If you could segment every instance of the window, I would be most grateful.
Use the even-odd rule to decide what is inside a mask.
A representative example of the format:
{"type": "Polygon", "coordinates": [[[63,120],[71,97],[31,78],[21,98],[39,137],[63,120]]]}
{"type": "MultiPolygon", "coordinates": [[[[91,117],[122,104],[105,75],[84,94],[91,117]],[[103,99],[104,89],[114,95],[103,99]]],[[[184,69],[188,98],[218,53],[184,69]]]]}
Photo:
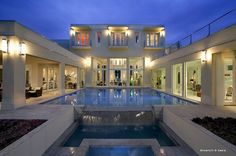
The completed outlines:
{"type": "Polygon", "coordinates": [[[153,75],[152,79],[154,84],[152,85],[155,87],[160,90],[163,90],[164,92],[165,88],[165,78],[166,80],[165,68],[158,68],[157,70],[153,71],[152,75],[153,75]]]}
{"type": "Polygon", "coordinates": [[[89,44],[89,33],[87,32],[78,32],[76,33],[77,41],[77,45],[80,46],[88,46],[89,44]]]}
{"type": "Polygon", "coordinates": [[[96,40],[97,46],[100,46],[101,40],[101,32],[96,32],[96,40]]]}
{"type": "Polygon", "coordinates": [[[160,36],[159,33],[147,33],[146,36],[146,46],[154,47],[158,46],[159,36],[160,36]]]}
{"type": "Polygon", "coordinates": [[[234,103],[233,102],[233,60],[231,59],[225,59],[224,62],[224,91],[225,95],[224,100],[226,104],[234,103]]]}
{"type": "Polygon", "coordinates": [[[111,43],[109,43],[113,46],[123,46],[127,45],[126,39],[125,32],[120,33],[116,33],[112,32],[111,35],[111,43]]]}
{"type": "Polygon", "coordinates": [[[172,78],[172,84],[173,82],[172,88],[173,94],[175,94],[181,96],[182,96],[182,79],[183,79],[182,75],[183,71],[182,68],[183,70],[183,65],[181,64],[175,64],[174,66],[173,64],[172,73],[173,77],[172,78]]]}
{"type": "Polygon", "coordinates": [[[138,44],[139,42],[139,32],[135,32],[135,43],[138,44]]]}
{"type": "Polygon", "coordinates": [[[199,60],[194,61],[186,62],[186,97],[193,100],[200,101],[201,101],[201,61],[199,60]]]}

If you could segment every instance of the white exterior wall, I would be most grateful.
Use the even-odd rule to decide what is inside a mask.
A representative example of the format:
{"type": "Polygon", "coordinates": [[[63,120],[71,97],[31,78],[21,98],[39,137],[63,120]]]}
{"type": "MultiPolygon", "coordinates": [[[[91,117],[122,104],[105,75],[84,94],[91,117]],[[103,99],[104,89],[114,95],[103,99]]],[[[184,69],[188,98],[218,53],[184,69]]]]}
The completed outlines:
{"type": "MultiPolygon", "coordinates": [[[[223,97],[224,93],[222,93],[223,89],[223,76],[222,78],[223,72],[222,65],[223,65],[221,56],[211,57],[220,52],[224,53],[226,51],[232,51],[236,50],[236,25],[228,28],[214,34],[209,37],[194,43],[187,47],[180,49],[177,51],[165,56],[155,60],[151,63],[153,64],[152,69],[163,67],[167,68],[166,69],[166,92],[172,93],[172,65],[179,63],[184,63],[189,61],[200,60],[202,59],[204,53],[203,50],[207,50],[208,59],[207,62],[202,62],[201,65],[201,104],[219,105],[223,105],[223,97]],[[218,77],[221,76],[220,80],[218,77]]],[[[186,75],[185,74],[183,78],[184,80],[186,75]]],[[[185,84],[185,79],[184,82],[185,84]]]]}
{"type": "MultiPolygon", "coordinates": [[[[26,55],[18,55],[18,48],[19,42],[24,42],[26,46],[26,54],[44,59],[50,60],[64,64],[72,65],[76,67],[85,68],[84,59],[80,57],[61,47],[55,43],[46,39],[38,34],[33,32],[25,27],[19,24],[14,21],[0,21],[0,45],[2,41],[2,36],[7,37],[8,40],[10,40],[9,53],[3,53],[3,96],[1,110],[7,110],[17,108],[25,105],[25,60],[26,55]]],[[[34,84],[42,84],[40,76],[38,75],[40,70],[37,66],[36,69],[33,63],[35,70],[34,72],[38,72],[32,74],[32,79],[34,82],[34,84]]],[[[60,74],[61,80],[61,84],[65,85],[64,84],[64,71],[61,71],[60,74]]],[[[61,93],[64,93],[63,88],[61,86],[61,93]]]]}
{"type": "MultiPolygon", "coordinates": [[[[92,46],[88,48],[75,48],[71,46],[71,51],[72,51],[76,54],[85,58],[92,58],[92,59],[96,57],[101,58],[127,58],[127,59],[139,57],[142,58],[148,57],[152,60],[156,58],[158,54],[163,53],[161,52],[161,48],[163,48],[165,44],[165,36],[161,36],[159,42],[163,43],[160,49],[156,48],[157,49],[146,49],[145,50],[144,45],[146,38],[146,33],[153,33],[160,32],[160,30],[143,30],[148,27],[152,27],[164,29],[164,27],[162,26],[139,25],[128,25],[128,47],[118,48],[109,48],[109,43],[111,30],[108,34],[108,26],[110,25],[82,25],[82,27],[84,26],[90,28],[86,30],[81,29],[80,31],[83,32],[88,32],[90,36],[89,40],[91,40],[91,42],[92,46]],[[101,41],[100,45],[97,44],[96,35],[97,32],[101,32],[101,41]],[[136,45],[135,34],[137,32],[139,32],[139,41],[136,45]]],[[[86,86],[93,86],[95,85],[94,80],[94,74],[92,70],[93,65],[91,63],[91,67],[86,68],[86,86]]],[[[148,86],[152,85],[151,84],[151,74],[150,69],[146,68],[143,73],[143,85],[148,86]]],[[[105,83],[109,84],[110,80],[110,72],[108,68],[107,69],[107,75],[108,73],[107,82],[105,83]]],[[[127,70],[126,76],[129,77],[129,71],[127,70]]],[[[128,78],[127,80],[127,84],[130,84],[128,78]]],[[[129,65],[127,63],[127,69],[129,69],[129,65]]],[[[71,40],[72,43],[72,34],[70,38],[71,40]]],[[[73,25],[70,27],[78,27],[73,25]]],[[[110,62],[108,60],[108,67],[110,62]]],[[[78,28],[80,27],[79,25],[78,28]]]]}

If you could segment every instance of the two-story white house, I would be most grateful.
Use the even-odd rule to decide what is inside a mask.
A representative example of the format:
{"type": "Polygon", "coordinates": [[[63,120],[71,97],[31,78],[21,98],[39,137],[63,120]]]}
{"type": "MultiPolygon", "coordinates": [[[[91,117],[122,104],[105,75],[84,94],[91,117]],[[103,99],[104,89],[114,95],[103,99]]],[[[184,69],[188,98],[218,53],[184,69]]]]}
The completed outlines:
{"type": "Polygon", "coordinates": [[[82,25],[72,24],[70,28],[70,51],[75,53],[82,57],[86,58],[88,65],[86,73],[86,86],[146,86],[150,85],[150,72],[148,68],[150,65],[151,60],[155,59],[159,54],[163,52],[165,45],[165,29],[163,25],[101,25],[103,24],[95,25],[82,25]]]}

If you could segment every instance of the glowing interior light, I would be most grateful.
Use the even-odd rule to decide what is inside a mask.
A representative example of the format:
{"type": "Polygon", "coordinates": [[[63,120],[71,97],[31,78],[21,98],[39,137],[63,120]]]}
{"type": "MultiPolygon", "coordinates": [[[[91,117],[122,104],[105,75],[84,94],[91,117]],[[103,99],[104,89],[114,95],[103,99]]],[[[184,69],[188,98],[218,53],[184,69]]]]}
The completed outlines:
{"type": "Polygon", "coordinates": [[[1,44],[1,50],[6,53],[10,52],[9,51],[9,48],[8,50],[9,46],[8,48],[9,44],[9,40],[6,39],[8,38],[3,38],[1,44]]]}

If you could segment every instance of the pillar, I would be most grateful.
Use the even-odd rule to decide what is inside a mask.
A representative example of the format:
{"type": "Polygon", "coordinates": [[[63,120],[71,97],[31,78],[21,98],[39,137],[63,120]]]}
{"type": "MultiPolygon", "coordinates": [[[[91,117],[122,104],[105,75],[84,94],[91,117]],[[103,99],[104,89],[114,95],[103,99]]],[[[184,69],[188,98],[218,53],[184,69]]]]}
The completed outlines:
{"type": "Polygon", "coordinates": [[[170,64],[169,63],[166,67],[166,89],[165,87],[166,91],[166,92],[171,93],[172,93],[172,82],[173,84],[172,77],[173,77],[172,70],[172,65],[170,64]]]}
{"type": "Polygon", "coordinates": [[[65,64],[64,63],[60,63],[59,66],[59,80],[58,84],[59,94],[65,94],[65,64]]]}
{"type": "Polygon", "coordinates": [[[127,83],[126,81],[127,84],[125,85],[130,86],[130,69],[129,58],[127,58],[127,59],[126,63],[127,61],[126,66],[127,64],[126,69],[126,73],[127,83]]]}
{"type": "Polygon", "coordinates": [[[151,73],[150,69],[149,69],[145,67],[145,59],[143,56],[143,85],[146,86],[150,86],[151,78],[151,73]]]}
{"type": "Polygon", "coordinates": [[[92,86],[93,84],[92,85],[93,81],[93,57],[91,58],[91,62],[90,67],[89,65],[86,69],[85,78],[85,85],[88,86],[92,86]]]}
{"type": "MultiPolygon", "coordinates": [[[[215,89],[213,89],[213,83],[212,78],[213,80],[212,73],[213,75],[212,64],[212,54],[208,54],[210,55],[206,62],[202,62],[201,65],[201,103],[204,104],[212,105],[214,100],[213,100],[215,89]]],[[[216,54],[216,59],[215,57],[216,63],[215,61],[216,73],[216,77],[217,81],[216,85],[217,91],[220,91],[220,93],[221,95],[217,95],[218,100],[215,102],[222,102],[221,105],[223,102],[224,97],[222,97],[224,94],[221,94],[221,92],[223,93],[224,91],[223,81],[224,69],[223,62],[221,56],[221,54],[216,54]]]]}
{"type": "MultiPolygon", "coordinates": [[[[214,84],[212,89],[213,91],[213,96],[216,99],[212,98],[212,103],[214,103],[218,106],[223,106],[224,104],[224,64],[223,59],[221,53],[216,53],[218,54],[213,54],[212,63],[213,61],[213,75],[215,75],[211,78],[213,78],[213,82],[214,84]]],[[[203,83],[202,81],[202,94],[204,94],[205,93],[203,83]]],[[[202,99],[203,103],[205,100],[206,99],[202,99]]],[[[202,78],[204,78],[204,75],[202,75],[202,78]]],[[[204,74],[203,71],[202,74],[204,74]]],[[[208,83],[210,83],[209,80],[208,83]]]]}
{"type": "Polygon", "coordinates": [[[26,82],[25,73],[25,65],[26,55],[19,55],[19,54],[14,52],[14,51],[9,52],[11,53],[3,53],[3,77],[2,104],[1,109],[4,110],[11,110],[25,105],[26,104],[25,97],[25,80],[26,82]]]}
{"type": "Polygon", "coordinates": [[[77,80],[76,78],[77,82],[76,81],[77,84],[77,89],[81,88],[80,87],[80,68],[78,67],[76,67],[77,71],[77,80]]]}
{"type": "Polygon", "coordinates": [[[109,86],[110,82],[110,59],[108,57],[107,62],[107,67],[106,80],[106,85],[109,86]]]}

